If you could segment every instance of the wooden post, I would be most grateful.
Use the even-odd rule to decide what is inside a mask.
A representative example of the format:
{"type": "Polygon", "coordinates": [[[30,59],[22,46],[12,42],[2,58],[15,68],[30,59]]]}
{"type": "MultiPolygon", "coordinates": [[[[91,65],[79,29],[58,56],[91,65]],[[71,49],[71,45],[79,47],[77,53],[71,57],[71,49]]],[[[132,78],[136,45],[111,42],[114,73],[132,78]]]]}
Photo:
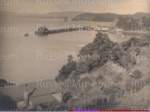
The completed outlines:
{"type": "Polygon", "coordinates": [[[109,104],[110,100],[110,93],[107,98],[109,104]]]}

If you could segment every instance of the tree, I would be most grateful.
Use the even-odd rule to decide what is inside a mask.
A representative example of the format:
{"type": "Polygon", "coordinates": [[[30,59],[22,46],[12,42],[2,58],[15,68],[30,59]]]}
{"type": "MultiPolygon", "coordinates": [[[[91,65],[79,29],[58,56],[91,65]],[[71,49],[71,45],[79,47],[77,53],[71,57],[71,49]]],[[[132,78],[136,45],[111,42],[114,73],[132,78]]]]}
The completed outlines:
{"type": "Polygon", "coordinates": [[[68,57],[68,63],[67,64],[62,66],[61,70],[59,72],[58,76],[56,77],[56,81],[59,81],[57,82],[62,81],[63,81],[68,78],[71,73],[75,70],[76,70],[77,64],[74,60],[73,62],[73,58],[70,54],[68,57]]]}
{"type": "Polygon", "coordinates": [[[68,62],[69,62],[73,61],[73,57],[74,56],[70,55],[68,57],[68,62]]]}
{"type": "Polygon", "coordinates": [[[81,49],[79,53],[80,61],[78,65],[79,67],[80,65],[83,69],[83,72],[89,72],[93,70],[95,68],[97,68],[104,65],[109,59],[110,58],[110,54],[115,44],[114,42],[110,41],[110,40],[107,35],[99,33],[95,35],[97,36],[96,37],[93,42],[87,45],[81,49]]]}
{"type": "Polygon", "coordinates": [[[63,95],[62,99],[65,104],[71,97],[72,99],[72,96],[69,92],[65,92],[63,95]]]}

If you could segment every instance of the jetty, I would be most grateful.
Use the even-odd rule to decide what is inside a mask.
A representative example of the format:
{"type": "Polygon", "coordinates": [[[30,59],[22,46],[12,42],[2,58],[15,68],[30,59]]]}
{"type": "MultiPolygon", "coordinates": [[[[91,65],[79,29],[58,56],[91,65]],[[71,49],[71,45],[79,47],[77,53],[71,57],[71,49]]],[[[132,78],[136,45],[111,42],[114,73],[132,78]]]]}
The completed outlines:
{"type": "Polygon", "coordinates": [[[89,26],[77,27],[76,29],[75,27],[69,28],[65,28],[55,29],[49,30],[47,27],[43,26],[41,28],[40,26],[36,32],[35,30],[35,35],[42,35],[40,36],[44,35],[53,34],[67,32],[80,31],[92,31],[95,29],[93,27],[89,26]]]}

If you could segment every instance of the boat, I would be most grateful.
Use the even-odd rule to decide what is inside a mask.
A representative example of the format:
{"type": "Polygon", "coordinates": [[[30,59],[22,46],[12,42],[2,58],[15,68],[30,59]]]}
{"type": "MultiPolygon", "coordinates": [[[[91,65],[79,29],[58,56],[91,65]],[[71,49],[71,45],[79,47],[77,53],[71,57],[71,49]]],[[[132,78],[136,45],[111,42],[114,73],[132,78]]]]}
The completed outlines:
{"type": "Polygon", "coordinates": [[[27,33],[23,35],[26,37],[30,35],[27,33]]]}

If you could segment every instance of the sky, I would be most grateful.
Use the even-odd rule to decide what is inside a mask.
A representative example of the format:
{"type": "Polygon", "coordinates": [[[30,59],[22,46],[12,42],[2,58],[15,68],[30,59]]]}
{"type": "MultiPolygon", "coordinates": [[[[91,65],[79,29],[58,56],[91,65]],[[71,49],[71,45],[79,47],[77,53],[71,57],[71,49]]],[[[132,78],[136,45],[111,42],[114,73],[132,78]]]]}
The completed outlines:
{"type": "Polygon", "coordinates": [[[150,0],[0,0],[0,10],[5,11],[11,12],[28,13],[40,13],[42,14],[52,12],[71,11],[79,11],[97,13],[105,13],[107,12],[121,14],[131,14],[139,12],[149,12],[150,10],[150,0]]]}

